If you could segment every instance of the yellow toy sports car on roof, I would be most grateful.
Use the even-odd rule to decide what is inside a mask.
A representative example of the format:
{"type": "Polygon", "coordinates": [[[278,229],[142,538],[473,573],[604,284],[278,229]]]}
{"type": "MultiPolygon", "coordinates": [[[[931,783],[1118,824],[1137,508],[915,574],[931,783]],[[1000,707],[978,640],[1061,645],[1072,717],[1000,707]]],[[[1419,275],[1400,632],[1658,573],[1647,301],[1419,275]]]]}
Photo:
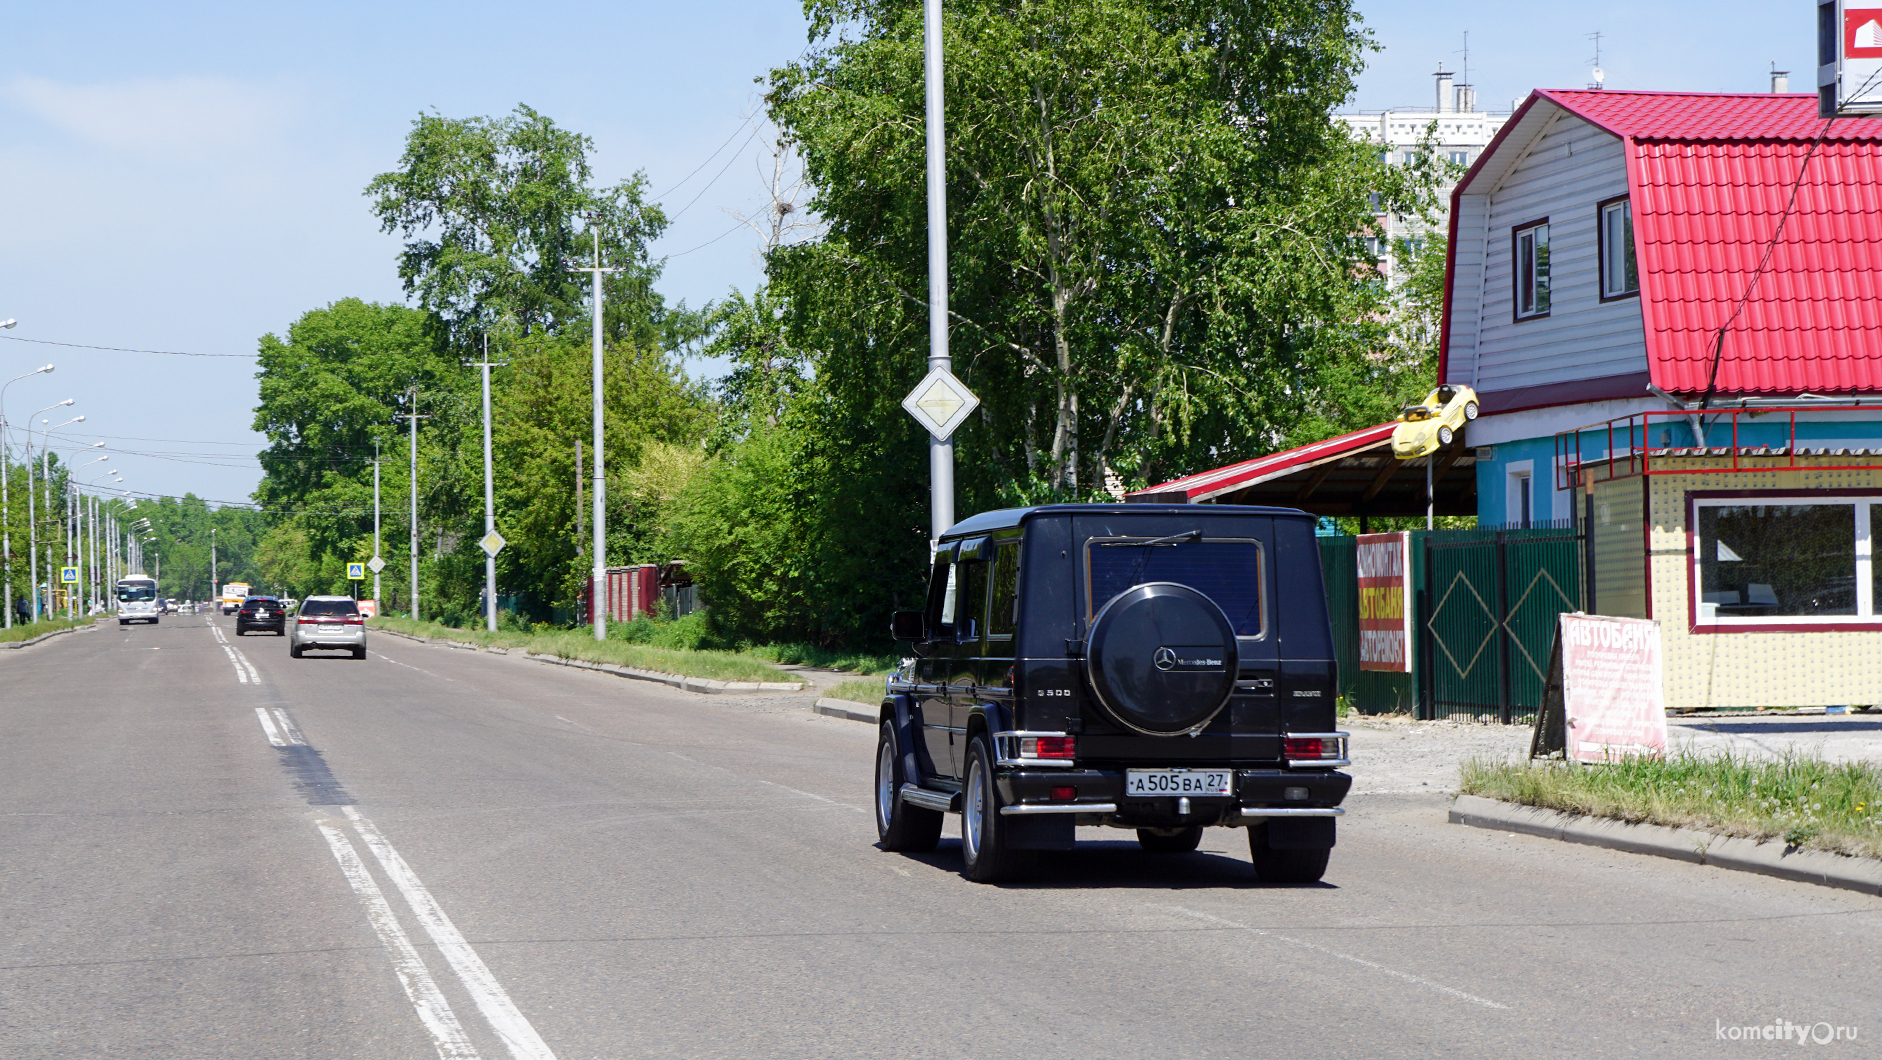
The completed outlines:
{"type": "Polygon", "coordinates": [[[1392,434],[1392,449],[1395,458],[1404,459],[1426,456],[1451,443],[1457,430],[1478,417],[1478,404],[1474,390],[1468,387],[1447,385],[1435,388],[1421,404],[1405,406],[1397,418],[1399,422],[1392,434]]]}

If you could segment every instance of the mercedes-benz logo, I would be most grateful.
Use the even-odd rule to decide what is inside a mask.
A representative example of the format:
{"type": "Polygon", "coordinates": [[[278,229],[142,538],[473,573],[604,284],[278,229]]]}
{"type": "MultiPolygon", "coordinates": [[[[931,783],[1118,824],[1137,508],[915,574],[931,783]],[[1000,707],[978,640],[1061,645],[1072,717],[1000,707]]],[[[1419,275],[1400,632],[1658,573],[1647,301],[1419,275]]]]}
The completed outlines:
{"type": "Polygon", "coordinates": [[[1175,652],[1169,647],[1160,647],[1153,656],[1153,663],[1159,670],[1168,671],[1173,669],[1178,663],[1178,658],[1175,652]]]}

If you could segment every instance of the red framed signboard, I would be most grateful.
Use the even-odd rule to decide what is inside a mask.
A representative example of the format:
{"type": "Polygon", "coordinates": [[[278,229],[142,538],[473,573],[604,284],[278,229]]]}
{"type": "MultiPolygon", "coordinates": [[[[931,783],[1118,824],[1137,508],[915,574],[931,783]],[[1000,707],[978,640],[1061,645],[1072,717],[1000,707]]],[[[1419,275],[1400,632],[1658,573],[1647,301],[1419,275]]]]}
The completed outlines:
{"type": "Polygon", "coordinates": [[[1584,762],[1609,762],[1630,756],[1664,757],[1667,740],[1663,686],[1663,657],[1659,624],[1653,620],[1562,614],[1560,624],[1567,758],[1584,762]]]}
{"type": "Polygon", "coordinates": [[[1359,627],[1360,646],[1359,665],[1361,670],[1411,672],[1410,532],[1360,535],[1357,540],[1359,627]]]}

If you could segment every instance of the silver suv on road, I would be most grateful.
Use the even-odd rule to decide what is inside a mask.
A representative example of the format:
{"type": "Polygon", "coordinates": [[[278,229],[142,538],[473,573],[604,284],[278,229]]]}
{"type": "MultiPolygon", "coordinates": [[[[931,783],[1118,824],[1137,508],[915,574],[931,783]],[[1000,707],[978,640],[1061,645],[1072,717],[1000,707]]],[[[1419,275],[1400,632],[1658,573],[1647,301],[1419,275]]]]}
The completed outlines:
{"type": "Polygon", "coordinates": [[[290,656],[300,659],[306,650],[349,650],[356,660],[366,657],[366,635],[363,616],[354,598],[339,596],[310,596],[302,601],[295,619],[288,625],[290,656]]]}

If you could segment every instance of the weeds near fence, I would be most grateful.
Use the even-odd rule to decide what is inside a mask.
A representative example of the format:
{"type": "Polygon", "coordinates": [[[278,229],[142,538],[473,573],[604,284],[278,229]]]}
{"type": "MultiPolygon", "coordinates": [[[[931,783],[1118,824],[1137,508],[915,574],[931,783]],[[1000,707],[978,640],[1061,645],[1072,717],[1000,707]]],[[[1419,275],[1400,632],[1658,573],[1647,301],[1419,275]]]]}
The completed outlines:
{"type": "Polygon", "coordinates": [[[1834,763],[1796,750],[1786,750],[1775,760],[1730,753],[1675,753],[1663,759],[1639,757],[1604,765],[1473,759],[1462,764],[1459,791],[1515,803],[1626,821],[1688,827],[1760,840],[1780,840],[1789,846],[1882,857],[1882,768],[1867,762],[1834,763]]]}

